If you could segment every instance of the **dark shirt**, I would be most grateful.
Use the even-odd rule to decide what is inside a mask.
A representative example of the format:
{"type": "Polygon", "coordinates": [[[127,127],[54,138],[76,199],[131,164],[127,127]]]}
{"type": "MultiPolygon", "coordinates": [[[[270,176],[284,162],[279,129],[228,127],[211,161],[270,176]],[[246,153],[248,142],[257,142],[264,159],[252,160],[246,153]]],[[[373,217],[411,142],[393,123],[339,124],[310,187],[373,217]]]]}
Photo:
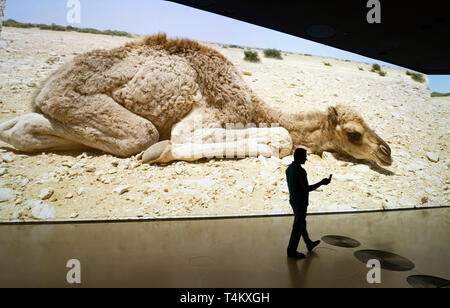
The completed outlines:
{"type": "Polygon", "coordinates": [[[286,170],[286,175],[290,197],[290,205],[295,206],[307,207],[309,203],[309,186],[307,178],[307,174],[305,170],[301,165],[301,164],[294,161],[286,170]],[[301,182],[304,182],[304,187],[306,188],[306,192],[302,189],[301,182]]]}

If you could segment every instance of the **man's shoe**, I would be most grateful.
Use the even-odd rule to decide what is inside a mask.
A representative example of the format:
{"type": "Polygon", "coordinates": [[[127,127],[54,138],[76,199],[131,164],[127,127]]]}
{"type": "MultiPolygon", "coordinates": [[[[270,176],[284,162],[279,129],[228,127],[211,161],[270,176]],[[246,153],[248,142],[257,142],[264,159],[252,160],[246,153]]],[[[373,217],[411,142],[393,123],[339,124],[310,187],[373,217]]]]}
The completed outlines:
{"type": "Polygon", "coordinates": [[[307,257],[302,253],[300,253],[296,251],[297,252],[292,253],[288,253],[288,257],[296,259],[303,259],[307,257]]]}
{"type": "Polygon", "coordinates": [[[316,246],[320,244],[320,240],[316,240],[318,241],[311,242],[306,245],[309,252],[311,252],[316,246]]]}

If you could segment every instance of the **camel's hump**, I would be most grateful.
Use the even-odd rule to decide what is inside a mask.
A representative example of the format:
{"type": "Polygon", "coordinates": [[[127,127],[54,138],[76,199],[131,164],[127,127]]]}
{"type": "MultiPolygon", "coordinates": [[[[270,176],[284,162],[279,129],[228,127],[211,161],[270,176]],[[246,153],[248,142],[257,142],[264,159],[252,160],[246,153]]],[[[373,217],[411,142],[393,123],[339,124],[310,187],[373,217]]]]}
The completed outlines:
{"type": "Polygon", "coordinates": [[[158,33],[158,34],[146,36],[141,40],[130,42],[125,45],[126,47],[131,48],[136,48],[143,45],[156,48],[161,48],[165,50],[170,54],[175,54],[188,52],[188,51],[200,54],[218,57],[224,61],[228,64],[232,65],[232,63],[224,56],[219,52],[213,49],[203,45],[194,40],[186,38],[182,38],[168,39],[166,33],[158,33]]]}

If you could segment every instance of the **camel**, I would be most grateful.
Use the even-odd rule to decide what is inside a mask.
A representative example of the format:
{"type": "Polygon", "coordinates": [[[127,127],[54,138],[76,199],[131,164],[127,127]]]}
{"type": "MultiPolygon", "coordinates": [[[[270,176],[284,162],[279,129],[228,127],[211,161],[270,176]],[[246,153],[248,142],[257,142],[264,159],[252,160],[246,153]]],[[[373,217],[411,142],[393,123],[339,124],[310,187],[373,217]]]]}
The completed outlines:
{"type": "Polygon", "coordinates": [[[0,124],[0,139],[25,152],[71,150],[89,147],[120,157],[127,157],[144,152],[142,156],[144,162],[153,163],[177,160],[193,161],[206,157],[255,156],[259,155],[284,157],[292,153],[293,147],[301,146],[318,155],[325,151],[343,153],[358,159],[370,160],[380,165],[391,165],[391,148],[365,122],[353,109],[342,105],[331,106],[325,111],[286,113],[271,107],[255,95],[233,64],[219,52],[188,39],[168,39],[164,32],[111,50],[94,50],[78,56],[52,74],[37,90],[32,100],[33,113],[23,115],[0,124]],[[227,129],[230,124],[240,125],[227,129]]]}

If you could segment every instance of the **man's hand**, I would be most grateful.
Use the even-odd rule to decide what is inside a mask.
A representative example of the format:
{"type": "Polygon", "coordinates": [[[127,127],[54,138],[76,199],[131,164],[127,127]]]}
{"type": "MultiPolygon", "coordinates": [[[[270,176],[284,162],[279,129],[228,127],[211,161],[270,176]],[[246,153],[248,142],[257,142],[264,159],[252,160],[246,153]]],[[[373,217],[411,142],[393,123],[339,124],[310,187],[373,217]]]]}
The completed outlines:
{"type": "MultiPolygon", "coordinates": [[[[321,186],[323,185],[327,185],[331,182],[331,178],[332,176],[331,174],[329,178],[325,178],[323,179],[319,182],[313,185],[311,185],[308,187],[310,192],[315,190],[321,186]]],[[[301,184],[302,186],[303,189],[303,184],[301,184]]]]}
{"type": "Polygon", "coordinates": [[[331,174],[329,178],[325,178],[321,180],[321,184],[323,185],[327,185],[330,184],[332,176],[331,174]]]}

